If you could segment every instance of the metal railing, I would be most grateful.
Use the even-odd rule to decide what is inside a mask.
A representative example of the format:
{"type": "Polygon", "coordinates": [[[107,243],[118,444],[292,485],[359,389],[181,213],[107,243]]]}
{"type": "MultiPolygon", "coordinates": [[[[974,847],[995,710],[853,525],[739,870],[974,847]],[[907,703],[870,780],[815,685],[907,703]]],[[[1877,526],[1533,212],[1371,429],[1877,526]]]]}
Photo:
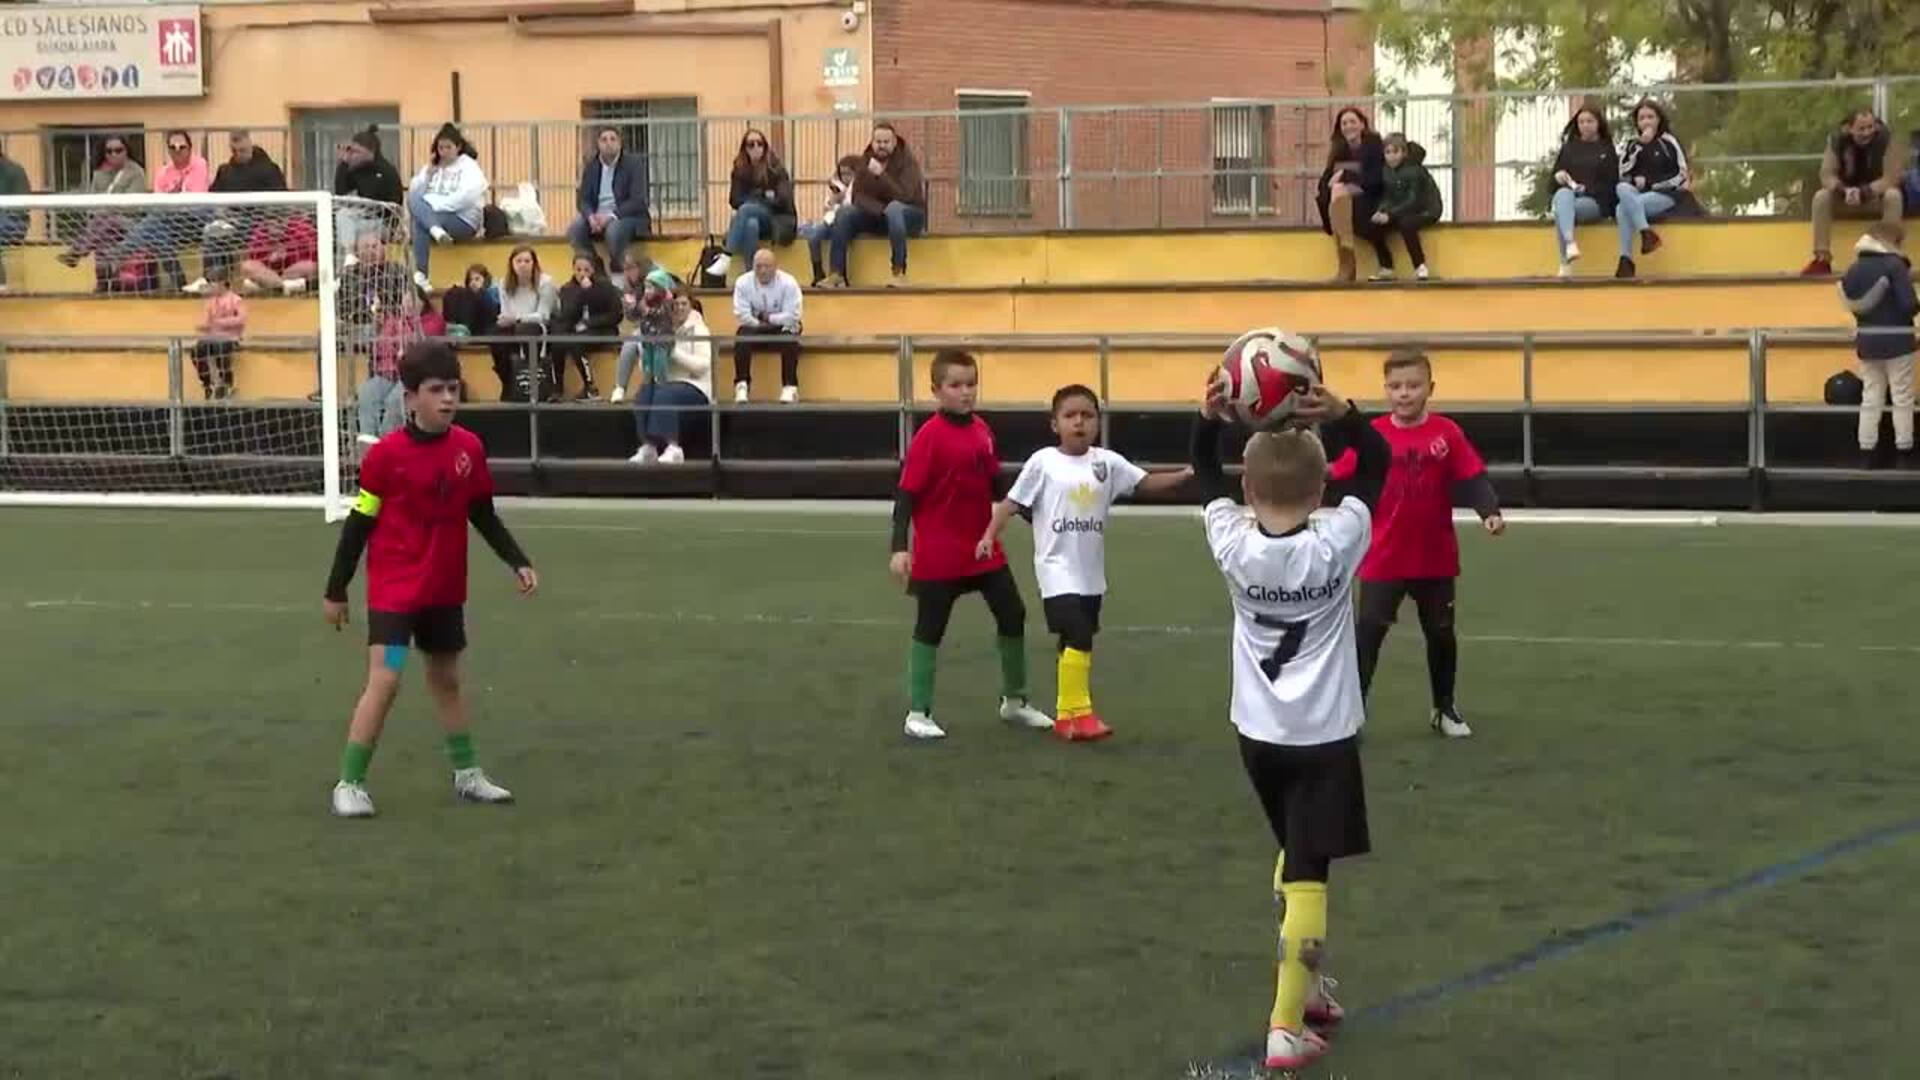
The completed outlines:
{"type": "MultiPolygon", "coordinates": [[[[1768,371],[1775,349],[1847,346],[1855,340],[1853,332],[1757,329],[1709,333],[1677,332],[1381,335],[1327,334],[1314,338],[1323,352],[1423,346],[1443,359],[1448,350],[1512,349],[1520,393],[1515,401],[1446,401],[1450,415],[1517,418],[1519,432],[1508,453],[1488,452],[1488,460],[1509,470],[1734,475],[1769,469],[1772,419],[1787,416],[1857,414],[1857,407],[1775,402],[1769,399],[1768,371]],[[1622,349],[1622,363],[1643,363],[1663,351],[1717,349],[1745,357],[1745,395],[1716,401],[1589,401],[1542,398],[1536,387],[1544,358],[1559,350],[1622,349]],[[1666,413],[1740,419],[1746,436],[1743,454],[1701,453],[1695,461],[1617,462],[1595,467],[1541,452],[1538,426],[1544,419],[1623,418],[1666,413]]],[[[167,410],[169,429],[181,431],[195,410],[319,410],[319,404],[298,399],[201,401],[187,395],[195,380],[188,368],[194,338],[171,335],[138,335],[107,338],[0,336],[0,463],[24,455],[59,454],[58,448],[30,447],[8,437],[10,415],[68,411],[167,410]],[[9,400],[4,380],[10,355],[106,348],[151,353],[155,362],[168,364],[166,401],[9,400]]],[[[1220,348],[1218,335],[1063,335],[980,337],[906,336],[811,336],[800,339],[813,364],[830,363],[832,353],[885,351],[895,358],[898,391],[893,399],[784,405],[737,405],[718,402],[674,410],[706,414],[712,463],[728,461],[724,417],[781,415],[889,416],[897,418],[890,456],[879,454],[853,460],[900,462],[917,421],[934,408],[920,375],[934,350],[957,346],[999,354],[1027,352],[1094,360],[1097,386],[1105,399],[1103,441],[1126,440],[1129,424],[1143,416],[1189,413],[1192,402],[1135,399],[1114,391],[1114,356],[1131,351],[1194,350],[1198,358],[1220,348]]],[[[526,454],[497,454],[500,461],[529,464],[562,460],[542,451],[542,425],[578,423],[584,415],[628,407],[596,403],[473,403],[468,408],[521,413],[526,424],[526,454]]],[[[317,355],[317,342],[310,337],[286,336],[244,340],[241,348],[305,352],[317,355]]],[[[1044,413],[1045,400],[983,403],[988,413],[1044,413]]],[[[606,349],[628,340],[554,335],[543,340],[547,345],[583,343],[606,349]]],[[[459,345],[528,344],[528,338],[457,338],[459,345]]],[[[718,359],[736,339],[716,334],[709,339],[718,359]]],[[[342,387],[342,410],[351,418],[355,411],[351,385],[342,387]]],[[[181,458],[191,453],[175,439],[166,452],[181,458]]],[[[272,456],[285,460],[290,448],[280,448],[272,456]]],[[[756,455],[756,464],[782,460],[756,455]]],[[[569,456],[570,465],[593,461],[569,456]]]]}
{"type": "MultiPolygon", "coordinates": [[[[1630,108],[1644,96],[1662,103],[1688,149],[1698,195],[1711,211],[1726,215],[1797,210],[1828,140],[1851,109],[1871,106],[1901,135],[1920,126],[1920,75],[1868,79],[1487,92],[1466,94],[1240,100],[1179,104],[885,112],[924,166],[932,230],[939,232],[1155,228],[1317,223],[1314,195],[1336,114],[1350,104],[1368,113],[1381,131],[1401,131],[1423,145],[1454,222],[1522,219],[1545,212],[1538,188],[1576,102],[1600,104],[1620,141],[1631,131],[1630,108]]],[[[738,145],[748,128],[764,129],[795,178],[797,211],[802,221],[818,217],[837,159],[864,150],[873,116],[826,114],[526,122],[478,121],[461,125],[499,197],[534,184],[551,233],[559,234],[576,214],[574,193],[598,128],[612,124],[647,158],[655,230],[668,236],[723,232],[730,218],[729,173],[738,145]]],[[[84,188],[104,136],[128,137],[151,172],[164,159],[161,130],[113,131],[53,126],[0,132],[0,146],[25,168],[36,192],[84,188]]],[[[247,124],[257,146],[285,168],[292,184],[328,187],[344,130],[247,124]]],[[[384,153],[408,179],[427,159],[437,124],[383,127],[384,153]]],[[[227,125],[187,128],[211,162],[225,160],[227,125]]]]}

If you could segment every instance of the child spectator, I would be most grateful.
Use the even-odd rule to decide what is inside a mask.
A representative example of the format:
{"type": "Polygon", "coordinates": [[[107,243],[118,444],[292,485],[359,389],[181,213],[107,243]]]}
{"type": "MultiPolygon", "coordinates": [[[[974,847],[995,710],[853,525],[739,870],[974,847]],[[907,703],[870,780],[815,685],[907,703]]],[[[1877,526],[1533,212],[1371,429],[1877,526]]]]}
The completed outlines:
{"type": "Polygon", "coordinates": [[[537,369],[543,338],[557,306],[557,293],[552,279],[541,270],[537,254],[532,247],[523,244],[512,249],[501,289],[496,333],[503,337],[521,337],[531,339],[525,342],[510,341],[495,343],[492,347],[494,367],[502,386],[502,401],[526,401],[530,399],[532,375],[537,369]]]}
{"type": "Polygon", "coordinates": [[[609,398],[613,404],[623,402],[635,368],[644,364],[647,372],[664,370],[670,346],[662,340],[675,333],[674,304],[675,281],[668,271],[657,267],[646,274],[640,293],[631,306],[630,315],[635,327],[633,335],[623,346],[616,364],[616,381],[609,398]]]}
{"type": "Polygon", "coordinates": [[[239,267],[242,291],[250,293],[262,290],[279,291],[291,296],[303,292],[316,273],[318,265],[317,234],[313,223],[303,213],[295,212],[278,219],[270,217],[261,221],[252,231],[245,257],[239,267]]]}
{"type": "Polygon", "coordinates": [[[451,288],[443,295],[441,304],[448,336],[465,337],[475,333],[486,333],[498,324],[500,300],[490,272],[483,264],[475,263],[467,269],[462,285],[451,288]]]}
{"type": "Polygon", "coordinates": [[[1902,468],[1912,468],[1915,443],[1914,415],[1915,317],[1920,313],[1909,261],[1901,251],[1906,231],[1900,223],[1875,222],[1856,244],[1857,259],[1840,282],[1840,291],[1859,328],[1856,343],[1863,389],[1857,434],[1865,468],[1875,467],[1884,397],[1891,391],[1896,448],[1902,468]]]}
{"type": "Polygon", "coordinates": [[[209,280],[201,319],[195,327],[202,336],[193,348],[193,362],[207,400],[223,400],[232,397],[232,372],[234,351],[245,330],[247,312],[244,300],[230,288],[229,275],[225,268],[215,267],[209,271],[209,280]]]}
{"type": "MultiPolygon", "coordinates": [[[[597,255],[575,254],[572,264],[573,275],[558,293],[557,324],[562,334],[616,339],[622,316],[622,298],[620,292],[602,274],[597,255]]],[[[583,342],[569,342],[553,346],[548,353],[547,378],[556,394],[562,393],[566,366],[570,360],[580,373],[582,387],[577,400],[598,401],[599,397],[588,357],[592,344],[583,342]]]]}
{"type": "Polygon", "coordinates": [[[835,177],[828,181],[828,191],[820,219],[800,226],[799,235],[807,241],[812,267],[812,287],[819,287],[827,276],[822,254],[822,246],[831,236],[833,224],[841,210],[847,203],[863,161],[858,155],[848,155],[839,161],[835,177]]]}
{"type": "Polygon", "coordinates": [[[1391,281],[1395,276],[1393,259],[1384,229],[1393,228],[1403,238],[1418,281],[1429,279],[1429,268],[1419,233],[1420,229],[1439,222],[1444,208],[1441,193],[1431,174],[1424,166],[1425,150],[1420,144],[1408,140],[1404,134],[1394,133],[1386,137],[1384,147],[1384,194],[1371,222],[1378,227],[1371,238],[1381,267],[1372,280],[1391,281]]]}
{"type": "Polygon", "coordinates": [[[687,413],[712,402],[711,383],[712,349],[708,328],[686,288],[679,285],[672,293],[668,310],[674,337],[670,350],[662,346],[657,367],[650,361],[645,374],[645,381],[636,399],[635,416],[641,445],[630,461],[636,464],[680,464],[686,460],[680,441],[687,413]]]}

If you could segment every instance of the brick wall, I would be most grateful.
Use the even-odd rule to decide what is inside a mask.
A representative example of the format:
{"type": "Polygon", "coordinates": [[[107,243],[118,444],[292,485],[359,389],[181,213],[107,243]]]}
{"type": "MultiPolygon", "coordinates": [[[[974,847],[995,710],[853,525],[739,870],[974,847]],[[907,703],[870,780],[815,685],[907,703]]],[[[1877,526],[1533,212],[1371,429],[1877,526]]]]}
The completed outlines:
{"type": "MultiPolygon", "coordinates": [[[[1071,200],[1073,225],[1084,228],[1206,225],[1253,218],[1266,224],[1313,220],[1312,179],[1239,180],[1234,201],[1215,189],[1214,152],[1240,132],[1265,145],[1272,168],[1318,170],[1332,116],[1324,106],[1285,106],[1244,119],[1218,120],[1204,104],[1216,98],[1301,98],[1326,96],[1331,80],[1342,88],[1362,89],[1371,75],[1371,46],[1350,12],[1335,13],[1321,0],[873,0],[875,109],[885,112],[956,108],[959,90],[1027,91],[1032,106],[1188,103],[1196,108],[1126,112],[1075,112],[1068,120],[1069,155],[1076,177],[1063,191],[1058,178],[1062,135],[1055,115],[1037,114],[1026,127],[1026,163],[1031,220],[1050,227],[1058,224],[1062,195],[1071,200]]],[[[918,151],[932,181],[934,226],[944,231],[1006,228],[1009,218],[961,212],[960,166],[963,125],[950,119],[905,119],[898,125],[918,151]]]]}

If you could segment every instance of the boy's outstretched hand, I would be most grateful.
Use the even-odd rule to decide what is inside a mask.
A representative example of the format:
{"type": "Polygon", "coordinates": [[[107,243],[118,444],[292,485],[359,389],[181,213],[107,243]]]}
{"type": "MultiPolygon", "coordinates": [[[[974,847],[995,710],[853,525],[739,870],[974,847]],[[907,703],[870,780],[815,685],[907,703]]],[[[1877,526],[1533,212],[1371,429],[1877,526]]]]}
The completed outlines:
{"type": "Polygon", "coordinates": [[[347,602],[334,600],[323,600],[323,619],[337,631],[343,631],[349,621],[349,606],[347,602]]]}
{"type": "Polygon", "coordinates": [[[537,573],[532,566],[523,566],[515,569],[518,591],[521,596],[531,596],[537,591],[539,582],[537,573]]]}

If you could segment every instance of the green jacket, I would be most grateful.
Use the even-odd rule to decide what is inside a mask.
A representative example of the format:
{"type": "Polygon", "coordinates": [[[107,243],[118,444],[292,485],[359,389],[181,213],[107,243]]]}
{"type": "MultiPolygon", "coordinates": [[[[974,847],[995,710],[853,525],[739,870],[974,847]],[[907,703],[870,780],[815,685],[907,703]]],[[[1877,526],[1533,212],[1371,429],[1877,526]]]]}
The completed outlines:
{"type": "Polygon", "coordinates": [[[1385,192],[1377,208],[1397,220],[1411,220],[1421,225],[1430,225],[1440,220],[1444,209],[1440,191],[1432,175],[1424,166],[1425,150],[1419,143],[1409,142],[1405,156],[1398,167],[1388,166],[1385,175],[1385,192]]]}
{"type": "Polygon", "coordinates": [[[0,156],[0,195],[27,195],[31,193],[30,185],[24,167],[6,156],[0,156]]]}

